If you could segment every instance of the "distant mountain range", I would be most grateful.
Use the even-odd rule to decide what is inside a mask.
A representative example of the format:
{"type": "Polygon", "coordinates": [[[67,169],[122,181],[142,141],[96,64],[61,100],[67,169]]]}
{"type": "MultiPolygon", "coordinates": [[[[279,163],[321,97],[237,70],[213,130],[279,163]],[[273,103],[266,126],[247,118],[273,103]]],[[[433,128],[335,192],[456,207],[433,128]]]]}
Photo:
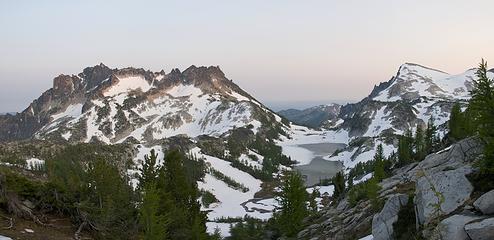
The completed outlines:
{"type": "Polygon", "coordinates": [[[337,104],[330,104],[326,105],[321,105],[301,110],[295,109],[291,109],[283,110],[276,112],[280,115],[297,124],[306,126],[314,128],[318,128],[324,125],[329,123],[337,118],[341,109],[341,105],[337,104]]]}

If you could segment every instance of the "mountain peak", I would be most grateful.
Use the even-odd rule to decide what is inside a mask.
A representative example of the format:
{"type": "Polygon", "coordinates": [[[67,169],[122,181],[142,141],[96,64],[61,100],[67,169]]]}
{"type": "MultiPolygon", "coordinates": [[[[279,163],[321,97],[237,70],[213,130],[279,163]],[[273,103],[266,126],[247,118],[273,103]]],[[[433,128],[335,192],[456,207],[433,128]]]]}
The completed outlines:
{"type": "Polygon", "coordinates": [[[408,73],[412,72],[416,74],[429,74],[433,73],[437,74],[437,73],[450,75],[449,74],[449,73],[436,69],[424,66],[419,64],[407,62],[406,62],[400,66],[398,71],[398,75],[399,77],[400,73],[408,74],[408,73]]]}

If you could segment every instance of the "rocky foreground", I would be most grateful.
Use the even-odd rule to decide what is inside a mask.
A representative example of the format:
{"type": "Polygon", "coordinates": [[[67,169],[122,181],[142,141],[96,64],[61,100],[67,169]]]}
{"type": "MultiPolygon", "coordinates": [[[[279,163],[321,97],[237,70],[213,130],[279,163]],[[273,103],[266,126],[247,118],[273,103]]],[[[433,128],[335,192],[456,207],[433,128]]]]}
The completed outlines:
{"type": "Polygon", "coordinates": [[[306,220],[312,224],[298,234],[298,239],[356,239],[370,235],[377,240],[396,239],[396,223],[399,219],[399,213],[408,212],[415,215],[414,223],[417,235],[427,239],[446,239],[450,240],[463,239],[494,239],[494,190],[483,193],[477,192],[475,180],[470,180],[477,170],[475,164],[482,152],[483,148],[481,142],[476,138],[470,138],[459,142],[439,152],[429,155],[421,162],[408,165],[395,171],[393,176],[383,180],[380,184],[381,188],[379,196],[385,204],[379,212],[373,211],[370,201],[361,201],[351,208],[347,196],[336,205],[322,211],[321,216],[306,220]]]}

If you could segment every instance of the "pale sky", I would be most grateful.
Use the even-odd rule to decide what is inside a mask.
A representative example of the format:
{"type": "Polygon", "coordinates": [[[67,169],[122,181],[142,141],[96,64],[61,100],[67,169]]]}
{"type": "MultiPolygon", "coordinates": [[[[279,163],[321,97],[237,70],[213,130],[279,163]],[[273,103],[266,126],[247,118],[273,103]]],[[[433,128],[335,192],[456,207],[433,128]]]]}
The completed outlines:
{"type": "Polygon", "coordinates": [[[103,62],[111,68],[133,66],[158,71],[162,69],[168,72],[173,68],[184,69],[191,65],[219,65],[228,77],[259,100],[275,108],[306,103],[310,104],[360,100],[371,92],[373,85],[391,79],[403,62],[413,62],[455,74],[476,66],[482,57],[494,63],[494,1],[456,1],[452,0],[436,1],[363,1],[231,1],[44,1],[0,0],[0,112],[21,111],[44,91],[51,87],[53,78],[61,73],[77,74],[85,67],[103,62]]]}

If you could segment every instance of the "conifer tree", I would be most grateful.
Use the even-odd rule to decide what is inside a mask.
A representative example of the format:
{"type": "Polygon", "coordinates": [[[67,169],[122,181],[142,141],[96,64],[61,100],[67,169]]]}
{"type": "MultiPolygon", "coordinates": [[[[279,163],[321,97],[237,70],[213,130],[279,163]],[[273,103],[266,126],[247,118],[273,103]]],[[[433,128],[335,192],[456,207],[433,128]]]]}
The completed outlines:
{"type": "Polygon", "coordinates": [[[309,209],[312,213],[316,213],[318,210],[318,206],[316,198],[320,197],[320,193],[318,189],[316,188],[315,187],[309,197],[309,209]]]}
{"type": "Polygon", "coordinates": [[[376,154],[375,152],[374,159],[374,177],[378,182],[385,178],[384,161],[383,148],[382,144],[379,144],[377,147],[376,154]]]}
{"type": "Polygon", "coordinates": [[[159,211],[160,204],[167,200],[161,198],[156,187],[156,183],[147,183],[144,188],[143,197],[142,203],[140,207],[140,211],[139,222],[142,228],[143,234],[143,238],[146,240],[158,240],[167,239],[167,226],[169,222],[169,216],[161,213],[159,211]]]}
{"type": "Polygon", "coordinates": [[[399,166],[403,166],[412,162],[413,152],[413,138],[410,130],[407,130],[404,136],[400,136],[399,138],[398,151],[398,164],[399,166]]]}
{"type": "Polygon", "coordinates": [[[177,150],[171,150],[166,154],[163,166],[160,169],[158,174],[157,187],[160,193],[160,197],[163,199],[171,198],[169,202],[161,203],[159,214],[163,215],[168,214],[173,216],[170,220],[168,233],[172,239],[203,239],[207,238],[205,222],[206,218],[205,214],[200,211],[200,203],[197,201],[198,195],[197,183],[191,181],[186,172],[183,162],[184,155],[177,150]]]}
{"type": "Polygon", "coordinates": [[[278,193],[277,200],[280,206],[280,211],[276,213],[275,218],[278,227],[281,232],[288,237],[294,237],[303,227],[302,220],[309,215],[309,211],[307,205],[308,198],[304,183],[301,176],[298,172],[287,172],[283,179],[280,193],[278,193]]]}
{"type": "Polygon", "coordinates": [[[463,122],[461,108],[459,104],[455,103],[452,108],[449,121],[448,123],[449,129],[449,134],[452,139],[457,141],[463,138],[462,128],[463,122]]]}
{"type": "Polygon", "coordinates": [[[437,132],[437,128],[435,125],[434,121],[435,121],[433,116],[431,116],[428,122],[425,134],[425,149],[426,154],[432,153],[435,149],[438,141],[437,132]]]}
{"type": "Polygon", "coordinates": [[[338,200],[342,198],[345,192],[345,178],[342,172],[338,172],[333,178],[332,180],[334,187],[333,198],[336,200],[338,200]]]}
{"type": "Polygon", "coordinates": [[[150,155],[145,154],[144,159],[144,161],[142,167],[141,174],[139,178],[139,183],[141,190],[148,183],[155,183],[158,174],[158,170],[156,167],[157,159],[157,155],[154,149],[150,150],[150,155]]]}
{"type": "Polygon", "coordinates": [[[483,59],[476,73],[478,79],[473,81],[473,88],[471,92],[471,99],[469,103],[472,110],[479,135],[485,143],[483,160],[481,162],[481,170],[485,173],[494,173],[494,84],[493,80],[487,77],[487,64],[483,59]]]}
{"type": "Polygon", "coordinates": [[[414,141],[415,141],[414,145],[415,149],[415,159],[418,161],[420,161],[424,159],[426,155],[426,150],[424,133],[422,127],[419,125],[417,125],[417,127],[414,141]]]}

